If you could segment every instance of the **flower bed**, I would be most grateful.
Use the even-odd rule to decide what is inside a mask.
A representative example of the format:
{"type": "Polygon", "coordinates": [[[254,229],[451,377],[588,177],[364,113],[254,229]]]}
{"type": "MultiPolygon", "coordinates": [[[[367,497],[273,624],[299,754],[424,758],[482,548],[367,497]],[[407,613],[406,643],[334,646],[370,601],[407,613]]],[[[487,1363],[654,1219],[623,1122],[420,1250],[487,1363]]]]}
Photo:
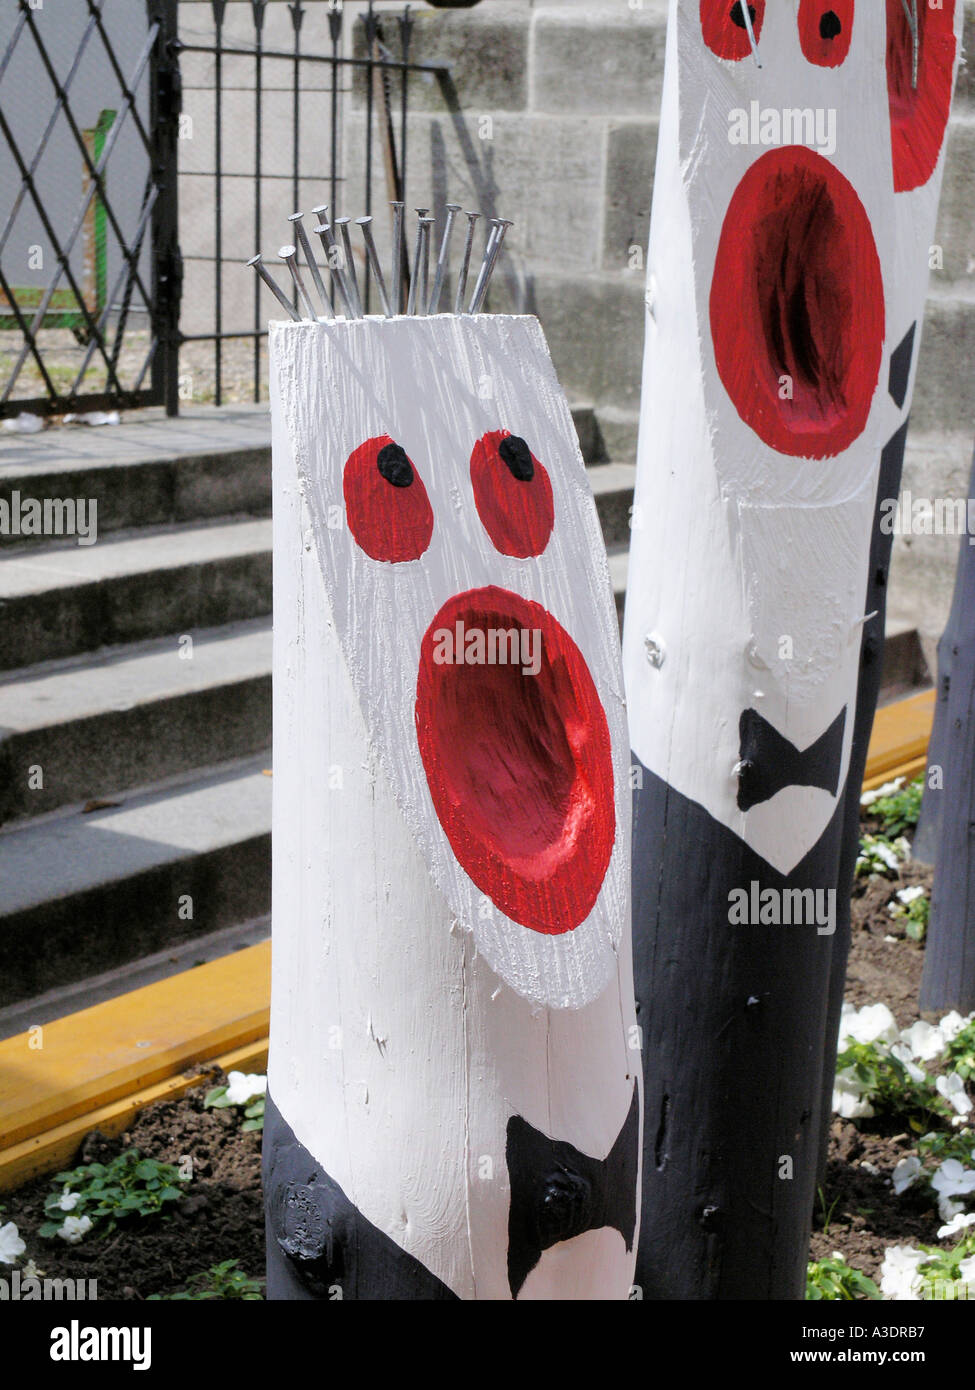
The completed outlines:
{"type": "MultiPolygon", "coordinates": [[[[906,857],[918,807],[916,790],[898,787],[865,805],[864,844],[855,890],[852,944],[840,1043],[827,1176],[816,1203],[810,1252],[812,1298],[939,1298],[975,1295],[975,1133],[971,1124],[975,1068],[975,1022],[948,1015],[937,1025],[918,1020],[916,1008],[932,873],[906,857]]],[[[215,1073],[206,1085],[144,1111],[118,1140],[89,1134],[70,1171],[31,1183],[0,1201],[0,1275],[97,1281],[99,1299],[260,1298],[265,1260],[260,1155],[264,1079],[215,1073]]]]}

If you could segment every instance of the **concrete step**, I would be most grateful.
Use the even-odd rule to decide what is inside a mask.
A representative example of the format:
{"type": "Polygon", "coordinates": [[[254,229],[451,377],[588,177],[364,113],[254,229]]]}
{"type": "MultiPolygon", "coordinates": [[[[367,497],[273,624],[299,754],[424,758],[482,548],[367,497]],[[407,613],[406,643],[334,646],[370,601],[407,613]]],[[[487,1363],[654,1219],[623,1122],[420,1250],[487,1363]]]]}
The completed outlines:
{"type": "MultiPolygon", "coordinates": [[[[267,406],[222,408],[190,407],[186,414],[172,421],[156,412],[135,412],[118,426],[93,428],[54,428],[32,436],[7,435],[0,439],[0,501],[8,503],[15,492],[24,500],[82,499],[97,506],[97,535],[144,526],[176,525],[235,514],[267,515],[270,511],[270,425],[267,406]]],[[[0,534],[0,548],[17,542],[19,537],[0,534]]]]}
{"type": "Polygon", "coordinates": [[[262,774],[267,759],[251,759],[208,771],[190,784],[152,788],[127,798],[123,805],[86,814],[76,809],[0,831],[0,1007],[37,995],[209,933],[266,915],[270,904],[271,777],[262,774]]]}
{"type": "Polygon", "coordinates": [[[92,547],[16,548],[0,562],[0,670],[10,670],[98,649],[245,620],[271,612],[271,521],[245,519],[171,530],[123,533],[92,547]]]}
{"type": "Polygon", "coordinates": [[[606,463],[589,467],[587,472],[595,499],[606,546],[611,548],[620,544],[629,545],[631,510],[635,480],[635,465],[628,463],[606,463]]]}
{"type": "Polygon", "coordinates": [[[114,796],[129,789],[188,772],[200,766],[247,756],[269,746],[271,731],[271,623],[268,617],[191,634],[190,644],[172,636],[52,666],[33,667],[0,683],[0,822],[44,814],[72,803],[114,796]]]}
{"type": "MultiPolygon", "coordinates": [[[[19,519],[27,501],[56,505],[52,518],[57,523],[63,503],[85,502],[85,522],[94,515],[98,537],[142,527],[176,526],[234,515],[270,515],[270,418],[266,407],[193,408],[175,421],[159,420],[153,412],[139,412],[119,426],[88,429],[61,427],[30,436],[0,436],[0,501],[19,519]]],[[[595,408],[578,404],[572,413],[585,462],[602,464],[610,457],[595,408]]],[[[78,543],[73,533],[60,540],[50,532],[36,539],[0,529],[0,548],[75,547],[78,543]]]]}

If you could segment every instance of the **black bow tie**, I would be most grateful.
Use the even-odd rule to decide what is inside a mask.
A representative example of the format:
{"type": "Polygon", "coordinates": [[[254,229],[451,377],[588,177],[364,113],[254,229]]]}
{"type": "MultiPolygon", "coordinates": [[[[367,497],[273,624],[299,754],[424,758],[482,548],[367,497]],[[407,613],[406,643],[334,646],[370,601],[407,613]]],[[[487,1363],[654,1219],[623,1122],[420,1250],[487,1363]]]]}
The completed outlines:
{"type": "Polygon", "coordinates": [[[618,1230],[630,1251],[635,1237],[639,1126],[639,1106],[636,1085],[626,1120],[608,1156],[603,1160],[593,1159],[566,1142],[550,1139],[519,1116],[510,1117],[507,1128],[506,1159],[511,1190],[509,1222],[508,1263],[509,1286],[514,1299],[545,1249],[590,1230],[608,1227],[618,1230]]]}
{"type": "Polygon", "coordinates": [[[737,805],[744,811],[768,800],[784,788],[797,785],[821,788],[836,797],[839,787],[844,732],[847,711],[845,706],[828,730],[802,753],[754,709],[745,709],[740,718],[740,761],[737,805]]]}

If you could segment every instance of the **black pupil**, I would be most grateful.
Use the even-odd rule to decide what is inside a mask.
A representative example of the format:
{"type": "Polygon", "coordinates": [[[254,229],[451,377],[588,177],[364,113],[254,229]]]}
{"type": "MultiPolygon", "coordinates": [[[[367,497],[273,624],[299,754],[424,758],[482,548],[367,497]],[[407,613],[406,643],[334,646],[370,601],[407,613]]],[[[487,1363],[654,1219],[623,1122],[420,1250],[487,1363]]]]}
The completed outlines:
{"type": "Polygon", "coordinates": [[[841,33],[842,27],[841,21],[834,11],[831,10],[824,13],[821,18],[819,27],[820,35],[823,39],[834,39],[841,33]]]}
{"type": "Polygon", "coordinates": [[[377,457],[377,466],[382,477],[394,487],[404,488],[412,484],[414,475],[412,466],[403,448],[397,444],[391,442],[380,450],[377,457]]]}
{"type": "MultiPolygon", "coordinates": [[[[739,27],[744,29],[746,26],[741,0],[737,0],[731,10],[730,15],[731,21],[739,27]]],[[[755,24],[757,12],[754,5],[748,5],[749,15],[753,25],[755,24]]]]}
{"type": "Polygon", "coordinates": [[[507,436],[501,442],[498,449],[499,455],[508,468],[514,478],[519,481],[531,481],[534,475],[534,465],[530,451],[524,439],[516,436],[507,436]]]}

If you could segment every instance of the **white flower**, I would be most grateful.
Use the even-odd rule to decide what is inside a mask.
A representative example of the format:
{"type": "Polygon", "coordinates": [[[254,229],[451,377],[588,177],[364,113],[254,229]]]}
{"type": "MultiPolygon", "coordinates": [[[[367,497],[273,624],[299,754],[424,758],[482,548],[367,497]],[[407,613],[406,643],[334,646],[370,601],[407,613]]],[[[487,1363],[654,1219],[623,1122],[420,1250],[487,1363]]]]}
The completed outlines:
{"type": "Polygon", "coordinates": [[[939,1026],[947,1042],[951,1042],[967,1025],[975,1019],[975,1013],[971,1014],[964,1018],[954,1009],[941,1019],[939,1026]]]}
{"type": "Polygon", "coordinates": [[[931,1179],[932,1186],[937,1193],[948,1198],[964,1196],[975,1191],[975,1169],[965,1169],[957,1159],[946,1159],[931,1179]]]}
{"type": "Polygon", "coordinates": [[[865,807],[869,806],[880,799],[894,794],[904,786],[905,778],[901,776],[871,791],[866,792],[861,795],[860,804],[865,807]]]}
{"type": "Polygon", "coordinates": [[[80,1200],[80,1194],[71,1192],[66,1190],[62,1195],[59,1201],[59,1209],[66,1212],[70,1212],[74,1210],[80,1200]]]}
{"type": "Polygon", "coordinates": [[[911,1183],[915,1183],[924,1171],[921,1167],[921,1160],[912,1154],[911,1158],[902,1158],[894,1170],[890,1179],[894,1185],[894,1190],[899,1196],[907,1190],[911,1183]]]}
{"type": "Polygon", "coordinates": [[[964,1212],[964,1205],[959,1202],[955,1202],[943,1195],[938,1196],[938,1208],[939,1214],[943,1222],[950,1223],[955,1217],[964,1212]]]}
{"type": "Polygon", "coordinates": [[[918,1085],[926,1080],[926,1073],[911,1060],[912,1055],[909,1047],[904,1043],[896,1043],[890,1050],[891,1056],[902,1063],[911,1079],[918,1085]]]}
{"type": "Polygon", "coordinates": [[[975,1213],[957,1212],[948,1223],[940,1227],[937,1233],[938,1239],[948,1239],[960,1233],[968,1227],[975,1224],[975,1213]]]}
{"type": "Polygon", "coordinates": [[[925,896],[925,889],[919,885],[913,885],[897,891],[896,896],[902,904],[908,905],[912,902],[925,896]]]}
{"type": "Polygon", "coordinates": [[[869,1101],[863,1098],[863,1087],[853,1068],[846,1068],[837,1073],[834,1082],[832,1102],[833,1110],[843,1118],[852,1119],[870,1117],[876,1113],[869,1101]]]}
{"type": "Polygon", "coordinates": [[[0,1263],[13,1264],[24,1252],[27,1246],[19,1234],[18,1228],[14,1222],[8,1222],[0,1228],[0,1263]]]}
{"type": "Polygon", "coordinates": [[[881,1276],[880,1288],[883,1296],[887,1300],[910,1301],[920,1301],[919,1286],[921,1282],[918,1273],[919,1266],[931,1258],[926,1253],[908,1246],[892,1246],[887,1249],[880,1272],[881,1276]]]}
{"type": "Polygon", "coordinates": [[[227,1103],[238,1105],[244,1105],[260,1096],[265,1095],[267,1087],[267,1075],[247,1074],[237,1071],[231,1071],[228,1076],[228,1085],[226,1095],[227,1103]]]}
{"type": "Polygon", "coordinates": [[[78,1217],[67,1216],[56,1234],[68,1243],[73,1244],[79,1243],[83,1237],[92,1227],[92,1220],[87,1216],[78,1217]]]}
{"type": "Polygon", "coordinates": [[[21,1271],[24,1278],[40,1278],[44,1277],[44,1272],[37,1267],[33,1258],[29,1258],[23,1266],[21,1271]]]}
{"type": "Polygon", "coordinates": [[[943,1051],[947,1041],[941,1029],[923,1020],[919,1020],[906,1029],[902,1029],[900,1033],[901,1040],[909,1048],[911,1057],[924,1061],[929,1061],[939,1056],[943,1051]]]}
{"type": "Polygon", "coordinates": [[[969,1292],[975,1288],[975,1254],[960,1262],[958,1268],[960,1280],[969,1285],[969,1292]]]}
{"type": "Polygon", "coordinates": [[[899,1196],[912,1185],[922,1173],[922,1165],[919,1158],[914,1155],[900,1160],[894,1168],[892,1176],[892,1182],[895,1193],[899,1196]]]}
{"type": "Polygon", "coordinates": [[[871,1005],[866,1005],[859,1010],[845,1008],[841,1018],[839,1045],[838,1050],[842,1050],[846,1039],[861,1043],[869,1043],[877,1041],[894,1042],[899,1037],[896,1021],[889,1008],[883,1003],[871,1005]]]}
{"type": "Polygon", "coordinates": [[[972,1103],[967,1095],[963,1079],[956,1072],[946,1076],[938,1076],[936,1080],[936,1088],[939,1094],[952,1106],[959,1116],[966,1116],[972,1111],[972,1103]]]}

